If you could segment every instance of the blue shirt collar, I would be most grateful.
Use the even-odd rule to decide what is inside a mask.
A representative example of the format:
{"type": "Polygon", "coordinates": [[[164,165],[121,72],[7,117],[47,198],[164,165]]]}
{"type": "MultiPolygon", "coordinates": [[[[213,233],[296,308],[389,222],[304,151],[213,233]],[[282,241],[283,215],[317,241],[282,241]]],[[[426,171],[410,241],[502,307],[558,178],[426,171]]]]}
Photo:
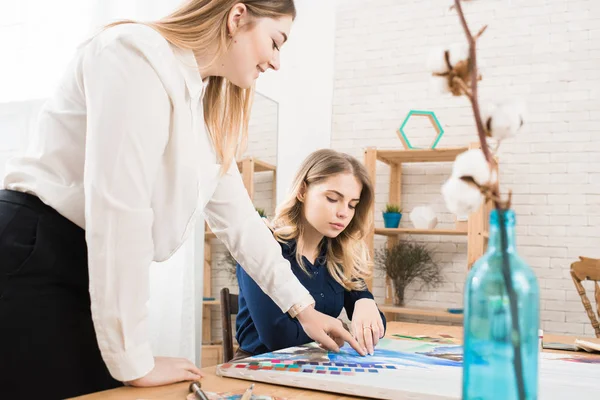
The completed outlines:
{"type": "MultiPolygon", "coordinates": [[[[287,257],[295,258],[296,250],[296,245],[297,243],[295,239],[285,242],[280,242],[282,249],[282,254],[287,257]]],[[[326,264],[326,260],[328,244],[328,240],[324,239],[321,244],[321,249],[319,255],[315,260],[314,266],[322,266],[326,264]]]]}

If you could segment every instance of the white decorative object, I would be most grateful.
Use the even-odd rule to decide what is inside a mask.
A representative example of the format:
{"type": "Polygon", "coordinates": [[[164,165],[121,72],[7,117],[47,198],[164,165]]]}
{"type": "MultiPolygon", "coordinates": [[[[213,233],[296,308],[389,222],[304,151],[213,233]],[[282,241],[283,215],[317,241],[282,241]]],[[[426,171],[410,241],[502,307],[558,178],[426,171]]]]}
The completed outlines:
{"type": "Polygon", "coordinates": [[[427,206],[418,206],[413,209],[409,216],[410,219],[414,227],[418,229],[433,229],[437,225],[438,221],[435,213],[431,207],[427,206]]]}

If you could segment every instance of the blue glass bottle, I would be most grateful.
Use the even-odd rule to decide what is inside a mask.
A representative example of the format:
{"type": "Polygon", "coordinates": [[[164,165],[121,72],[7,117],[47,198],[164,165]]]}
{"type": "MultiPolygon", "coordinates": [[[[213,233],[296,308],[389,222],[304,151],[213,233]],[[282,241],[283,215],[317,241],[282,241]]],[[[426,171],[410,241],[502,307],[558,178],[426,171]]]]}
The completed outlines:
{"type": "Polygon", "coordinates": [[[539,286],[534,272],[516,252],[515,243],[515,216],[512,210],[499,211],[493,210],[490,215],[490,231],[487,251],[474,265],[468,275],[465,288],[463,392],[463,399],[494,400],[529,399],[537,399],[538,388],[539,326],[539,286]],[[515,366],[515,354],[512,338],[513,329],[511,308],[503,271],[502,241],[500,228],[501,218],[507,232],[505,243],[509,265],[509,274],[517,309],[520,342],[522,389],[521,396],[518,389],[515,366]]]}

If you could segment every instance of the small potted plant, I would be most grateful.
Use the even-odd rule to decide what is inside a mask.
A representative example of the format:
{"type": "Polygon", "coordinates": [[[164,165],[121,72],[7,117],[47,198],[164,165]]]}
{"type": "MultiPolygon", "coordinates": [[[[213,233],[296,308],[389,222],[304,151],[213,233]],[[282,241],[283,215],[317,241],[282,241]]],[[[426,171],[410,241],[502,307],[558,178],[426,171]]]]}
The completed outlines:
{"type": "Polygon", "coordinates": [[[387,204],[384,212],[383,213],[384,224],[385,228],[398,228],[402,215],[402,209],[399,205],[395,204],[387,204]]]}
{"type": "Polygon", "coordinates": [[[415,242],[403,241],[399,242],[390,248],[383,248],[376,251],[375,258],[375,263],[380,270],[384,272],[392,281],[394,293],[394,304],[400,306],[405,306],[405,289],[412,283],[419,280],[422,284],[420,289],[438,287],[443,281],[443,279],[440,266],[434,262],[430,250],[423,244],[415,242]]]}

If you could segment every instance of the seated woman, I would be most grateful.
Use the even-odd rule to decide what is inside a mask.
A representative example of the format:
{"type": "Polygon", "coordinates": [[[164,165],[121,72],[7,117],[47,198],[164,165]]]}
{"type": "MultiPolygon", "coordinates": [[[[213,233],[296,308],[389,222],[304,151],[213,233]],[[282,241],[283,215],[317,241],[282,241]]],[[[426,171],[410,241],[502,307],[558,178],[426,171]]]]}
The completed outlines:
{"type": "MultiPolygon", "coordinates": [[[[289,198],[278,207],[271,228],[276,239],[280,242],[283,256],[291,263],[293,272],[316,300],[315,309],[333,317],[338,317],[344,307],[351,322],[353,333],[367,353],[373,354],[374,347],[385,332],[386,321],[366,287],[364,280],[370,273],[368,262],[368,250],[364,238],[371,222],[371,209],[374,197],[371,181],[364,166],[352,156],[326,149],[314,152],[304,161],[294,180],[289,198]]],[[[240,346],[233,360],[312,342],[296,319],[291,318],[281,311],[238,263],[237,276],[239,287],[239,310],[236,323],[237,330],[236,338],[240,346]]],[[[333,338],[339,346],[343,344],[342,340],[333,338]]]]}

